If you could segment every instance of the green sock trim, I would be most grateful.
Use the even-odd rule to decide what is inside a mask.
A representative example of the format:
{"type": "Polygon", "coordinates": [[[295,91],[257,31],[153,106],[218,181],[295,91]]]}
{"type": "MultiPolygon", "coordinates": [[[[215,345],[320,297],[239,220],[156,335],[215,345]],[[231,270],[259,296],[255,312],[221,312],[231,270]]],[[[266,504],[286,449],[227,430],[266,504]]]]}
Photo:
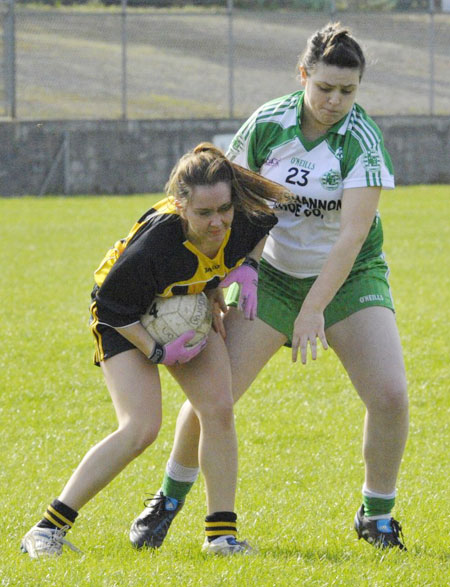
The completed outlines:
{"type": "Polygon", "coordinates": [[[378,498],[363,496],[364,512],[364,516],[374,516],[386,514],[390,514],[395,504],[395,497],[388,499],[378,498]]]}
{"type": "Polygon", "coordinates": [[[187,482],[178,481],[171,479],[165,472],[162,488],[164,495],[169,497],[174,498],[180,501],[184,501],[186,497],[193,485],[193,483],[187,482]]]}

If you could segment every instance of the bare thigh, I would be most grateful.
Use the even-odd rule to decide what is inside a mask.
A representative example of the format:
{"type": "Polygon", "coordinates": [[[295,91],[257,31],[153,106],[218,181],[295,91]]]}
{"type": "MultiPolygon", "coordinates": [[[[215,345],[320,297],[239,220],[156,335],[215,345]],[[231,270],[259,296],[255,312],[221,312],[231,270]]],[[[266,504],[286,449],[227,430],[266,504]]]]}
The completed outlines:
{"type": "Polygon", "coordinates": [[[150,426],[159,427],[162,413],[160,379],[157,366],[150,363],[146,357],[137,348],[119,354],[100,364],[112,399],[120,427],[132,424],[138,425],[142,424],[144,429],[150,426]]]}
{"type": "Polygon", "coordinates": [[[248,388],[262,369],[274,354],[283,346],[287,339],[284,334],[279,332],[258,318],[252,321],[244,319],[243,313],[234,308],[230,308],[224,319],[224,323],[227,335],[225,341],[230,359],[233,383],[233,395],[236,402],[248,388]]]}
{"type": "Polygon", "coordinates": [[[179,384],[189,400],[195,411],[208,409],[222,401],[231,404],[231,369],[227,349],[221,336],[215,332],[211,330],[207,344],[203,351],[187,363],[168,367],[169,371],[179,384]]]}
{"type": "Polygon", "coordinates": [[[328,341],[340,359],[357,391],[367,407],[384,401],[404,403],[406,395],[406,379],[401,344],[394,313],[389,309],[382,307],[370,307],[355,313],[327,329],[326,334],[328,341]]]}

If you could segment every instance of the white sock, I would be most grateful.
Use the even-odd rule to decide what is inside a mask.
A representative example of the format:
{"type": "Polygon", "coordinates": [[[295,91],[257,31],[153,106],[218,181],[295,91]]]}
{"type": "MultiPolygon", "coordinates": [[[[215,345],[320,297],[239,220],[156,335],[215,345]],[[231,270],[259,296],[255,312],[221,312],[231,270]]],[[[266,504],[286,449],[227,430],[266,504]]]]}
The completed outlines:
{"type": "Polygon", "coordinates": [[[392,499],[396,497],[397,490],[395,489],[392,493],[386,494],[373,491],[371,489],[367,488],[366,484],[364,483],[362,490],[362,494],[367,497],[370,497],[384,499],[392,499]]]}
{"type": "Polygon", "coordinates": [[[198,467],[194,468],[186,467],[177,463],[171,456],[167,462],[166,469],[166,473],[172,480],[177,481],[183,482],[194,483],[198,477],[200,469],[198,467]]]}

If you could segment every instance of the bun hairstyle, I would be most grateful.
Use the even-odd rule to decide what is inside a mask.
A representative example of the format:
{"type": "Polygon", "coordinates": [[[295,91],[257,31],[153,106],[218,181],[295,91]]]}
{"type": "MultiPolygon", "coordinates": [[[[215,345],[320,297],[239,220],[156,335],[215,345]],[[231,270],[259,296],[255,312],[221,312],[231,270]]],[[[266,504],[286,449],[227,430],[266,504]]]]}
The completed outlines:
{"type": "Polygon", "coordinates": [[[230,161],[219,148],[208,142],[203,142],[181,157],[173,169],[165,188],[166,194],[184,203],[188,203],[192,196],[193,189],[197,186],[213,185],[219,182],[225,182],[230,183],[231,187],[232,200],[235,208],[244,212],[249,216],[272,212],[270,204],[276,202],[285,202],[293,196],[284,187],[238,165],[230,161]]]}
{"type": "Polygon", "coordinates": [[[306,48],[300,57],[298,63],[298,68],[303,67],[307,74],[313,71],[318,64],[322,62],[329,65],[359,69],[359,79],[361,80],[365,67],[365,58],[362,50],[359,44],[353,37],[348,29],[342,28],[339,22],[327,24],[323,29],[313,34],[308,40],[306,48]]]}

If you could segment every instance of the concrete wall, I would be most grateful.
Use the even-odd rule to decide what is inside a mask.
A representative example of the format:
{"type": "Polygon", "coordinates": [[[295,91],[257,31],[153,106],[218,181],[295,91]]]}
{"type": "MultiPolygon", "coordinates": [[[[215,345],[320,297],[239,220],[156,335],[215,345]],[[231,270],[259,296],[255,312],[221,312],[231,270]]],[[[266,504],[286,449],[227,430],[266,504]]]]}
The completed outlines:
{"type": "MultiPolygon", "coordinates": [[[[225,149],[231,135],[239,128],[242,120],[159,120],[133,121],[52,121],[0,122],[0,195],[5,197],[25,195],[64,194],[123,194],[161,191],[176,160],[185,152],[203,140],[210,140],[225,149]]],[[[396,117],[375,118],[384,133],[386,144],[394,162],[397,184],[450,183],[449,149],[450,145],[450,119],[446,117],[396,117]]]]}

